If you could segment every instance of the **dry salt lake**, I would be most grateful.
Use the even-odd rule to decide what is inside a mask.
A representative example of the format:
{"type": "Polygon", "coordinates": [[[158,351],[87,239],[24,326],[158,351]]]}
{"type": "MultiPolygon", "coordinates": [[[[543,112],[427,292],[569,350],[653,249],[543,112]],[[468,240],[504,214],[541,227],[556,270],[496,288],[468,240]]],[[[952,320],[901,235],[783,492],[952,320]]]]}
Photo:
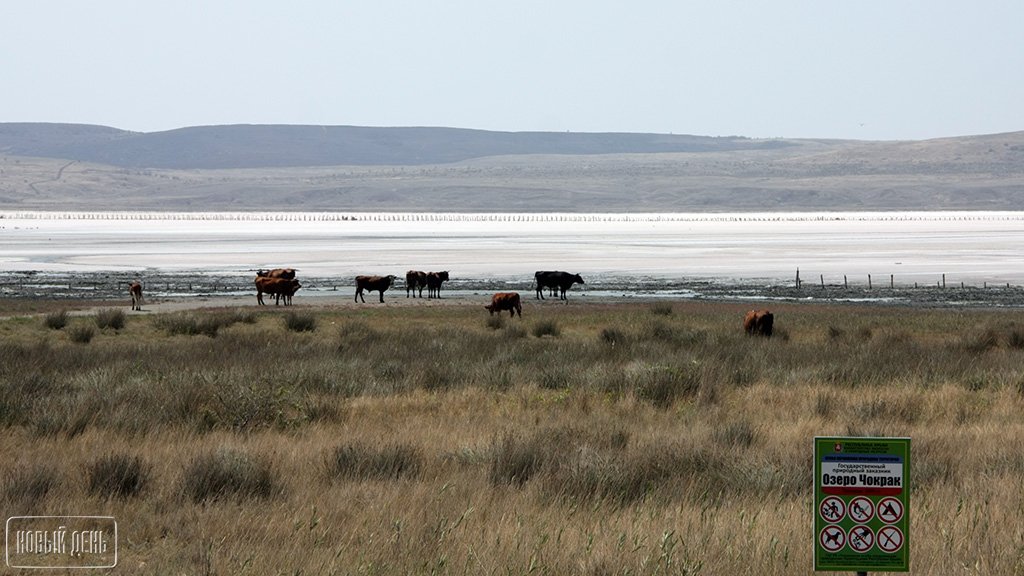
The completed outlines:
{"type": "Polygon", "coordinates": [[[128,277],[142,277],[157,292],[249,291],[254,269],[285,266],[298,269],[307,295],[347,290],[356,274],[404,274],[406,270],[450,270],[453,290],[483,290],[507,286],[529,291],[534,270],[565,270],[582,274],[588,285],[573,289],[581,294],[638,293],[687,296],[707,285],[791,287],[798,271],[805,285],[863,289],[871,279],[873,287],[1024,287],[1024,212],[880,212],[592,214],[314,213],[290,212],[182,213],[156,212],[32,212],[0,211],[0,265],[10,279],[0,287],[6,295],[30,295],[41,286],[63,287],[74,296],[85,290],[102,290],[102,283],[89,279],[108,278],[115,284],[128,277]]]}

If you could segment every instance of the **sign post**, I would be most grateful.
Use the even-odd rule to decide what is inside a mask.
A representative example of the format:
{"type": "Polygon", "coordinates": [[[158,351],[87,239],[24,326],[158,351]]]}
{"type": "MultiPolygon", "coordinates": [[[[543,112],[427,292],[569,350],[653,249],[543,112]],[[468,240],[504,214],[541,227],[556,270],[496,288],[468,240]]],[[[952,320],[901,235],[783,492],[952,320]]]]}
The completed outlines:
{"type": "Polygon", "coordinates": [[[815,537],[814,570],[819,571],[854,571],[862,574],[875,571],[909,572],[910,438],[816,437],[814,441],[815,465],[815,537]]]}

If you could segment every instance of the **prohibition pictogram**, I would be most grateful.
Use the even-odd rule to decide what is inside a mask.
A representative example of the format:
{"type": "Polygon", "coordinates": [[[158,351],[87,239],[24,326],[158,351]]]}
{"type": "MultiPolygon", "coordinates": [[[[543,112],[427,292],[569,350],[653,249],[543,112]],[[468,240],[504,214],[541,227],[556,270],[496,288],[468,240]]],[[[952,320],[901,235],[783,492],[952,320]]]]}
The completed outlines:
{"type": "Polygon", "coordinates": [[[878,502],[878,517],[884,522],[888,524],[893,524],[898,522],[903,518],[904,510],[903,504],[899,499],[892,497],[886,497],[878,502]]]}
{"type": "Polygon", "coordinates": [[[903,546],[904,538],[902,531],[897,526],[883,526],[878,533],[878,546],[881,551],[888,553],[895,553],[903,546]]]}
{"type": "Polygon", "coordinates": [[[823,500],[819,506],[819,512],[822,518],[827,522],[834,523],[838,522],[845,516],[846,510],[845,502],[841,498],[834,496],[829,496],[823,500]]]}
{"type": "Polygon", "coordinates": [[[851,527],[848,534],[849,545],[855,552],[862,553],[866,552],[871,548],[874,543],[874,534],[870,528],[865,525],[859,525],[851,527]]]}
{"type": "Polygon", "coordinates": [[[836,552],[842,548],[846,541],[846,535],[840,526],[830,525],[823,528],[819,535],[819,542],[824,549],[829,552],[836,552]]]}
{"type": "Polygon", "coordinates": [[[859,523],[865,523],[873,517],[874,513],[874,506],[869,498],[862,496],[854,498],[850,503],[849,508],[849,514],[850,518],[859,523]]]}

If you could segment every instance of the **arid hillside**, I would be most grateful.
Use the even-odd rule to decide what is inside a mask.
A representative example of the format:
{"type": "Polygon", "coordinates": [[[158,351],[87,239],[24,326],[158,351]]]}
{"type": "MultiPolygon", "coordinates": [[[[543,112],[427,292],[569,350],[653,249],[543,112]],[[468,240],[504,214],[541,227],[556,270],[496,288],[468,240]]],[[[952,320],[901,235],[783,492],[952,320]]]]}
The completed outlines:
{"type": "Polygon", "coordinates": [[[435,128],[386,128],[255,126],[206,127],[151,134],[130,133],[102,127],[38,124],[0,124],[0,207],[9,210],[106,210],[487,211],[568,212],[874,210],[1024,210],[1024,132],[920,141],[881,142],[789,139],[769,140],[638,134],[505,133],[435,128]]]}

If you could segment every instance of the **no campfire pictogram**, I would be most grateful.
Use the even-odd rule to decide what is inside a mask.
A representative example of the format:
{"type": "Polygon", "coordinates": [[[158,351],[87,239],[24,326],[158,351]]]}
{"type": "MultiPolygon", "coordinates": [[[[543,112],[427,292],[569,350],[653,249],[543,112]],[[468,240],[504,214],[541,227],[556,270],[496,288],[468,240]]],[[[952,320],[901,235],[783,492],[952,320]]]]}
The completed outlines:
{"type": "Polygon", "coordinates": [[[884,552],[889,553],[896,553],[903,545],[904,539],[902,531],[896,526],[885,526],[878,531],[878,548],[884,552]]]}
{"type": "Polygon", "coordinates": [[[819,535],[819,542],[824,549],[829,552],[836,552],[844,546],[846,539],[846,535],[840,526],[830,525],[823,528],[819,535]]]}
{"type": "Polygon", "coordinates": [[[822,501],[819,507],[819,512],[821,516],[826,522],[833,523],[839,522],[846,515],[846,507],[845,503],[841,498],[834,496],[829,496],[822,501]]]}
{"type": "Polygon", "coordinates": [[[852,499],[849,508],[849,514],[850,518],[859,523],[866,523],[874,516],[874,506],[869,498],[862,496],[852,499]]]}
{"type": "Polygon", "coordinates": [[[898,499],[891,497],[886,497],[879,501],[878,506],[878,517],[884,522],[888,524],[893,524],[898,522],[903,518],[904,510],[903,503],[898,499]]]}
{"type": "Polygon", "coordinates": [[[851,548],[855,551],[861,553],[866,552],[871,548],[874,543],[874,534],[868,526],[864,525],[858,525],[851,528],[848,534],[848,538],[851,548]]]}

